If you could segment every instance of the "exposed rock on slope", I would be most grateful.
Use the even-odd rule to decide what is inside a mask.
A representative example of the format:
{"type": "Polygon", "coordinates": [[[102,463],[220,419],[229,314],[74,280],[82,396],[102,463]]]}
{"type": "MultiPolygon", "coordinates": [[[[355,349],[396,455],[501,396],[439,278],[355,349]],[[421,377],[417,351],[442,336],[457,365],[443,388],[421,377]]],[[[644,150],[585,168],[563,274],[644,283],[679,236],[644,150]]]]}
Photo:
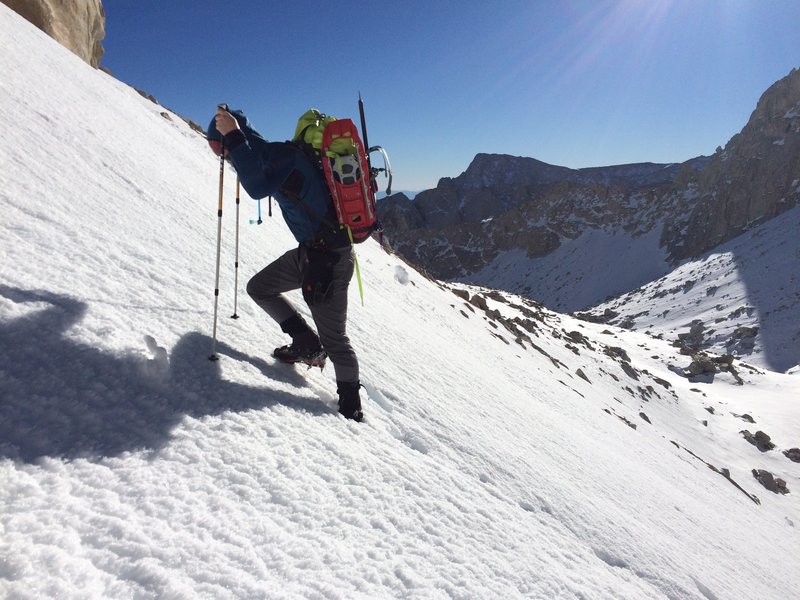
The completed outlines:
{"type": "Polygon", "coordinates": [[[105,36],[105,14],[101,0],[0,0],[30,22],[94,67],[98,67],[104,51],[101,42],[105,36]]]}

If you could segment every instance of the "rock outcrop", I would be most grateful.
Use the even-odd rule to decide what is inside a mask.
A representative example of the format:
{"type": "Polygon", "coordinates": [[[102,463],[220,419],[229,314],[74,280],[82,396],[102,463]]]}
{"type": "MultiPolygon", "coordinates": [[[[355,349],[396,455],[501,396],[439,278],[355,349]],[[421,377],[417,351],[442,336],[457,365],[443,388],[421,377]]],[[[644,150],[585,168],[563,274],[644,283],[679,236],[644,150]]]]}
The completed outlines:
{"type": "Polygon", "coordinates": [[[698,197],[692,209],[675,219],[665,233],[663,240],[674,260],[695,257],[757,225],[770,219],[800,203],[800,69],[793,69],[789,75],[775,83],[763,94],[745,127],[727,143],[724,149],[719,149],[708,166],[697,178],[698,197]]]}
{"type": "Polygon", "coordinates": [[[105,14],[101,0],[0,0],[9,7],[95,68],[99,66],[104,51],[101,43],[105,36],[105,14]]]}

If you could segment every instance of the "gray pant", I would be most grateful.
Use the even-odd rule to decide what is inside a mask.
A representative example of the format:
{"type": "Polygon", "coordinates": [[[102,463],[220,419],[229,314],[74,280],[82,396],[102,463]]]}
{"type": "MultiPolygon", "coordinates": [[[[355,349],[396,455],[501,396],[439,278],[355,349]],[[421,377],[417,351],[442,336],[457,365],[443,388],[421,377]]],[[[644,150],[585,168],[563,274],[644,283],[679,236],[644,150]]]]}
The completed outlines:
{"type": "MultiPolygon", "coordinates": [[[[326,350],[335,370],[336,380],[340,382],[359,382],[359,370],[358,361],[346,332],[346,327],[348,296],[348,286],[354,270],[354,261],[350,247],[329,251],[340,253],[341,257],[334,267],[333,290],[330,300],[324,303],[309,306],[322,346],[326,350]]],[[[298,314],[296,310],[284,297],[281,293],[302,288],[303,268],[307,250],[301,245],[278,258],[250,279],[247,286],[247,292],[255,302],[279,324],[298,314]]]]}

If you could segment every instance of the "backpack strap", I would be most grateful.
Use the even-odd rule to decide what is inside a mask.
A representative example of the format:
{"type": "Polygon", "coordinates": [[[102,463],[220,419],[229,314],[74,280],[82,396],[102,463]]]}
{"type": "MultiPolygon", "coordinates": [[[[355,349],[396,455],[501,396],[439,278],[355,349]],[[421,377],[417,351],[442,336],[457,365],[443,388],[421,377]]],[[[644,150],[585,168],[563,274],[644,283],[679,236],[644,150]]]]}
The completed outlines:
{"type": "Polygon", "coordinates": [[[309,124],[300,131],[299,135],[295,136],[294,141],[298,141],[304,143],[308,143],[306,142],[305,141],[305,137],[306,133],[312,126],[312,124],[309,124]]]}
{"type": "Polygon", "coordinates": [[[318,241],[324,244],[330,244],[333,248],[333,243],[338,242],[343,242],[340,226],[332,220],[326,215],[321,214],[302,200],[300,195],[305,179],[304,175],[296,169],[293,169],[280,188],[280,192],[286,197],[301,208],[313,220],[318,221],[330,231],[330,235],[322,235],[318,241]]]}

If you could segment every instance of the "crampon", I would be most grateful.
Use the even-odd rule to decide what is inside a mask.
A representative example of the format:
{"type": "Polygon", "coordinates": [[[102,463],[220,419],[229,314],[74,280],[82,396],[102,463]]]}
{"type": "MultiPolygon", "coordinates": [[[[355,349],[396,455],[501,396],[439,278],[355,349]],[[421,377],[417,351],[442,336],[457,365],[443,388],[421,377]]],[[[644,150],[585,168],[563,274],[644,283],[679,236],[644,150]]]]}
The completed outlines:
{"type": "Polygon", "coordinates": [[[312,367],[318,367],[324,369],[327,357],[327,352],[322,349],[318,349],[310,350],[298,348],[292,345],[288,345],[277,348],[273,351],[273,357],[280,362],[287,364],[292,364],[301,363],[307,365],[309,369],[312,367]]]}

